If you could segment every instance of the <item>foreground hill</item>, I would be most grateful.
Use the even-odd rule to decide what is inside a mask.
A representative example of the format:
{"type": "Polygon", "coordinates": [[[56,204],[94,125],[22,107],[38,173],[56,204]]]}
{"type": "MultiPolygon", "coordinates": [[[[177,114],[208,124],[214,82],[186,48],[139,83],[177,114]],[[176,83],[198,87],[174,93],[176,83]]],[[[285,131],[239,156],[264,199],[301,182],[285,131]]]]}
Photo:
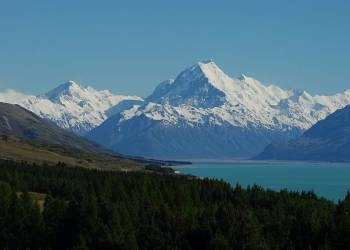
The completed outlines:
{"type": "Polygon", "coordinates": [[[350,103],[350,90],[334,96],[311,96],[306,91],[290,90],[285,90],[273,85],[266,86],[251,77],[244,76],[233,78],[224,73],[213,61],[205,61],[192,66],[180,73],[175,80],[169,80],[160,84],[155,90],[144,102],[122,110],[88,133],[88,138],[124,154],[160,158],[185,158],[189,159],[251,157],[259,153],[270,143],[276,141],[284,141],[295,138],[318,121],[337,109],[341,108],[350,103]]]}
{"type": "Polygon", "coordinates": [[[7,159],[24,160],[34,162],[56,163],[60,161],[72,165],[88,167],[95,167],[111,169],[136,168],[141,165],[133,161],[126,159],[96,144],[67,131],[66,131],[43,119],[31,112],[19,106],[5,103],[0,103],[0,158],[7,159]]]}
{"type": "Polygon", "coordinates": [[[256,159],[270,160],[305,160],[328,161],[350,161],[350,106],[345,107],[345,108],[338,110],[323,120],[317,123],[303,134],[302,136],[297,139],[285,143],[271,144],[261,154],[256,157],[256,159]]]}

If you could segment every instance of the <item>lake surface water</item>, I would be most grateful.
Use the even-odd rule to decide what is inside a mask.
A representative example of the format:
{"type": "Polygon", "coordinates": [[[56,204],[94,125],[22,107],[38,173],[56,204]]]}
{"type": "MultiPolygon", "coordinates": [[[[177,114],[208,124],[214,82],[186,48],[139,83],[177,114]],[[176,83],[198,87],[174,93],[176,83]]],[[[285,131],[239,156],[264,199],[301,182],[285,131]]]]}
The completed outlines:
{"type": "Polygon", "coordinates": [[[190,174],[201,177],[207,177],[211,178],[222,179],[228,182],[233,186],[238,183],[245,187],[256,184],[265,188],[269,188],[275,190],[287,189],[297,191],[303,190],[308,191],[312,190],[317,194],[331,200],[336,201],[345,197],[347,191],[350,190],[350,163],[316,163],[272,162],[239,162],[235,163],[203,163],[180,167],[177,169],[184,174],[190,174]]]}

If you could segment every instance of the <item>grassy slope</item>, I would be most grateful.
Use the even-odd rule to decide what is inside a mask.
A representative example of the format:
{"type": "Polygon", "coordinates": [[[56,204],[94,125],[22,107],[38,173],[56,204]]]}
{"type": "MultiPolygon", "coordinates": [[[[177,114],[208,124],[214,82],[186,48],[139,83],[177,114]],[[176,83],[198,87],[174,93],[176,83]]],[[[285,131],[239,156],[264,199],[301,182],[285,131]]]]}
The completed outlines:
{"type": "Polygon", "coordinates": [[[33,113],[17,105],[13,105],[4,103],[0,103],[0,159],[9,159],[19,161],[24,161],[42,163],[46,163],[50,166],[59,162],[63,162],[69,165],[90,168],[96,168],[112,170],[139,170],[143,164],[119,155],[96,144],[62,129],[39,117],[33,113]]]}
{"type": "Polygon", "coordinates": [[[84,152],[74,149],[55,147],[54,149],[29,143],[23,140],[21,140],[13,136],[11,136],[4,140],[4,138],[0,137],[0,159],[8,159],[25,161],[39,163],[45,163],[49,165],[53,165],[59,162],[63,162],[68,165],[89,168],[95,168],[113,170],[137,170],[141,168],[142,164],[123,158],[110,155],[96,155],[84,152]]]}

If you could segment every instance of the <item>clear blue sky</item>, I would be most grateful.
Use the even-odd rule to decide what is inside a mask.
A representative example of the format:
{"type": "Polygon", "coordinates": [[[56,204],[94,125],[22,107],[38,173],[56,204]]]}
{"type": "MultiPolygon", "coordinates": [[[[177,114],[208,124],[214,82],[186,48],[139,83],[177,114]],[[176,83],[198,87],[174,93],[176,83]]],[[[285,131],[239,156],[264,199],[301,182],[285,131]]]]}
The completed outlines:
{"type": "Polygon", "coordinates": [[[116,93],[127,94],[148,95],[159,82],[176,76],[182,69],[199,61],[211,58],[229,74],[235,76],[244,73],[267,83],[274,83],[285,88],[291,87],[305,89],[312,93],[332,94],[350,87],[350,0],[277,0],[207,1],[201,0],[151,1],[75,1],[71,0],[49,1],[45,0],[25,1],[0,1],[0,90],[10,88],[34,94],[43,93],[68,79],[76,80],[84,85],[90,85],[99,89],[109,89],[116,93]]]}

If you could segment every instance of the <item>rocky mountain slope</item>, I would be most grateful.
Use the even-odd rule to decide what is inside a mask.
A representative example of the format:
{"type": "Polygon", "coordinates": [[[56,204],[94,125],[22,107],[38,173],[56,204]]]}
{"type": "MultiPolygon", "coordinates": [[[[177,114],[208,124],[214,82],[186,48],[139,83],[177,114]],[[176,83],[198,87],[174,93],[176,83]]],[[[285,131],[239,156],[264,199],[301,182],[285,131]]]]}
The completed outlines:
{"type": "Polygon", "coordinates": [[[73,81],[69,81],[43,95],[36,96],[23,94],[12,90],[0,93],[0,101],[13,104],[18,104],[35,113],[41,117],[51,121],[61,127],[72,131],[78,134],[82,135],[99,125],[108,117],[108,111],[123,101],[127,100],[132,101],[142,101],[142,98],[135,96],[131,96],[115,95],[106,90],[102,91],[98,91],[90,87],[85,88],[73,81]]]}
{"type": "Polygon", "coordinates": [[[88,138],[122,153],[126,154],[160,158],[192,158],[224,158],[251,157],[261,152],[267,144],[277,141],[284,141],[298,137],[304,131],[320,120],[336,110],[350,103],[350,91],[345,91],[334,96],[312,96],[305,91],[297,90],[285,90],[273,85],[265,85],[250,77],[243,75],[238,78],[233,78],[224,73],[212,60],[196,64],[180,73],[175,80],[169,80],[162,82],[144,102],[132,105],[116,113],[99,126],[87,134],[88,138]]]}
{"type": "Polygon", "coordinates": [[[256,159],[269,160],[305,160],[328,161],[350,161],[350,105],[344,108],[336,111],[325,119],[320,121],[309,129],[300,137],[285,143],[278,143],[269,145],[261,154],[256,157],[256,159]]]}

